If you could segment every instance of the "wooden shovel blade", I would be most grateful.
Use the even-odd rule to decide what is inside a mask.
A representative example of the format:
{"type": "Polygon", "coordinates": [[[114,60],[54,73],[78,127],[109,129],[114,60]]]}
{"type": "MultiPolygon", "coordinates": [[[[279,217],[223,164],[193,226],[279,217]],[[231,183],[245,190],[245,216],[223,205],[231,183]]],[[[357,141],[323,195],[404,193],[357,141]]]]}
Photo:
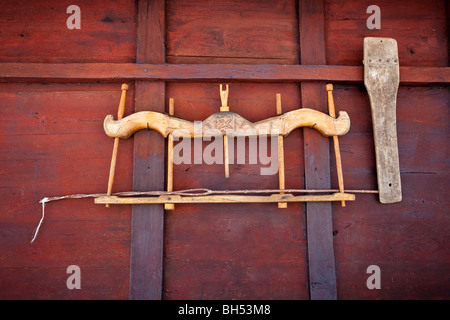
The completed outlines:
{"type": "Polygon", "coordinates": [[[381,203],[393,203],[401,201],[402,197],[396,125],[396,101],[399,82],[399,66],[397,42],[393,39],[388,38],[366,37],[364,40],[364,82],[369,95],[371,108],[375,146],[377,177],[379,193],[379,199],[381,203]]]}

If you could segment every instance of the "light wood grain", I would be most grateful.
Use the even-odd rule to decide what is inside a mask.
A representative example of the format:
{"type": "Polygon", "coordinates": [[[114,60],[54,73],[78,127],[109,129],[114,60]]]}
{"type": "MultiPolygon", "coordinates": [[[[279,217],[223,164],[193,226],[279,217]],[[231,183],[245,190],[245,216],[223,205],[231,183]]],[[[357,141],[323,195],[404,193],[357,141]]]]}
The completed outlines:
{"type": "MultiPolygon", "coordinates": [[[[340,152],[339,141],[337,136],[333,136],[333,139],[335,154],[337,173],[339,189],[340,192],[344,192],[344,186],[342,166],[341,156],[340,152]]],[[[336,117],[335,110],[333,94],[332,93],[333,89],[333,85],[331,84],[327,84],[326,87],[328,98],[328,102],[329,112],[330,116],[334,118],[336,117]]],[[[345,201],[341,202],[342,207],[345,207],[345,201]]]]}
{"type": "Polygon", "coordinates": [[[152,197],[129,197],[107,196],[95,198],[95,204],[152,204],[175,203],[267,203],[288,202],[314,202],[343,201],[341,200],[350,201],[355,200],[355,195],[346,193],[334,193],[327,195],[299,195],[295,196],[291,194],[274,194],[266,196],[238,195],[220,195],[198,196],[163,195],[152,197]]]}
{"type": "Polygon", "coordinates": [[[381,203],[394,203],[402,200],[401,182],[399,160],[396,121],[396,106],[397,92],[399,85],[399,65],[397,43],[394,39],[384,38],[366,37],[364,40],[364,82],[369,95],[372,114],[372,118],[375,146],[377,177],[379,193],[379,199],[381,203]]]}
{"type": "Polygon", "coordinates": [[[229,152],[228,141],[228,137],[229,136],[225,135],[223,137],[224,159],[224,162],[225,178],[229,178],[230,177],[229,168],[229,152]]]}
{"type": "Polygon", "coordinates": [[[279,134],[286,136],[295,129],[301,127],[310,127],[318,131],[325,136],[340,136],[346,134],[350,127],[350,119],[348,115],[345,111],[340,111],[337,120],[324,113],[308,108],[301,108],[284,114],[266,119],[253,123],[233,112],[219,112],[212,115],[200,123],[203,132],[199,133],[194,130],[194,123],[165,114],[151,111],[143,111],[132,114],[122,119],[117,120],[111,115],[106,116],[104,123],[104,128],[105,132],[109,137],[116,138],[127,138],[137,131],[144,129],[152,129],[157,131],[165,138],[170,132],[179,137],[202,137],[210,135],[212,131],[231,136],[252,136],[264,134],[279,134]]]}
{"type": "MultiPolygon", "coordinates": [[[[171,132],[168,136],[168,145],[167,166],[167,191],[169,192],[173,191],[173,148],[174,142],[173,135],[171,132]]],[[[169,115],[173,116],[174,114],[174,99],[170,97],[169,102],[169,115]]],[[[164,206],[165,210],[174,210],[174,204],[165,203],[164,206]]]]}
{"type": "MultiPolygon", "coordinates": [[[[221,103],[220,112],[229,112],[228,100],[229,92],[229,84],[225,85],[225,89],[224,91],[223,86],[224,85],[220,84],[219,88],[220,90],[219,94],[220,92],[221,103]]],[[[229,168],[229,155],[228,138],[226,134],[224,134],[223,137],[224,162],[225,178],[229,178],[230,177],[229,168]]]]}
{"type": "MultiPolygon", "coordinates": [[[[279,168],[279,189],[285,189],[285,178],[284,157],[284,145],[283,136],[279,134],[278,139],[278,146],[279,168]]],[[[277,115],[281,115],[282,113],[281,94],[277,92],[276,97],[276,107],[277,115]]],[[[279,202],[278,204],[278,208],[287,208],[287,203],[283,202],[279,202]]]]}
{"type": "MultiPolygon", "coordinates": [[[[114,181],[116,163],[119,144],[119,138],[115,138],[114,141],[113,151],[111,160],[109,176],[108,182],[107,193],[109,195],[111,194],[114,181]]],[[[128,89],[129,88],[127,84],[122,84],[121,89],[122,91],[118,109],[118,118],[119,120],[123,118],[124,112],[125,107],[126,93],[128,89]]],[[[105,207],[109,207],[108,203],[105,207]]]]}

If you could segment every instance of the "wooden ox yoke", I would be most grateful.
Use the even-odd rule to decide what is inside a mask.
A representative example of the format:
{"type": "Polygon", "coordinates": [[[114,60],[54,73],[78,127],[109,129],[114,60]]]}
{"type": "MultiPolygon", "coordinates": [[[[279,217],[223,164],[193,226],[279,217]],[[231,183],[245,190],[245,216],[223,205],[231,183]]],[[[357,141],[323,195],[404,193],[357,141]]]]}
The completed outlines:
{"type": "Polygon", "coordinates": [[[105,116],[104,125],[104,131],[110,137],[115,139],[114,149],[111,164],[107,196],[102,196],[95,199],[95,203],[102,204],[165,204],[165,209],[172,210],[175,203],[228,203],[277,202],[279,208],[286,208],[288,202],[312,201],[340,201],[344,207],[346,201],[351,201],[355,199],[354,194],[344,193],[340,152],[337,137],[346,134],[350,128],[350,119],[346,111],[341,111],[336,119],[332,94],[332,85],[327,85],[329,109],[330,115],[311,109],[303,108],[288,112],[283,114],[281,110],[281,94],[276,94],[276,100],[277,116],[252,123],[236,113],[229,111],[228,101],[229,85],[224,89],[220,84],[220,93],[222,104],[219,111],[201,122],[193,122],[178,118],[174,116],[174,99],[169,99],[169,114],[150,111],[138,112],[122,118],[127,85],[122,85],[122,94],[117,121],[112,115],[105,116]],[[273,194],[274,190],[252,190],[216,191],[209,194],[188,195],[178,194],[173,191],[173,137],[182,137],[199,138],[223,135],[225,177],[229,178],[228,137],[257,136],[267,135],[278,136],[278,159],[279,189],[273,194]],[[153,129],[160,133],[164,138],[168,138],[168,158],[167,193],[155,196],[135,197],[127,197],[111,196],[117,153],[117,142],[119,138],[126,139],[136,132],[144,129],[153,129]],[[326,137],[333,137],[336,155],[339,185],[339,190],[330,194],[310,194],[313,193],[329,193],[330,190],[319,190],[285,189],[284,172],[284,161],[283,138],[295,129],[302,127],[309,127],[316,130],[326,137]],[[243,193],[273,193],[268,195],[243,195],[243,193]],[[293,193],[308,193],[304,195],[297,195],[293,193]]]}

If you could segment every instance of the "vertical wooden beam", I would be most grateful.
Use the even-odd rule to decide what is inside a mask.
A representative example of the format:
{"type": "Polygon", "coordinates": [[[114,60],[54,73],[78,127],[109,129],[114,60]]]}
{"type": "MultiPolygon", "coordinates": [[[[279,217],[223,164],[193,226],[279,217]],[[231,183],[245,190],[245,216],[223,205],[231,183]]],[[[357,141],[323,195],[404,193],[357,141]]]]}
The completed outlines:
{"type": "MultiPolygon", "coordinates": [[[[148,299],[157,300],[162,298],[163,260],[164,214],[163,205],[133,205],[132,211],[131,232],[130,283],[130,299],[148,299]]],[[[138,6],[137,48],[136,63],[142,63],[160,64],[165,63],[165,0],[140,0],[138,6]]],[[[133,189],[138,191],[163,190],[164,186],[164,141],[156,131],[140,131],[134,135],[134,156],[133,189]]],[[[135,81],[135,112],[147,110],[164,112],[165,102],[165,83],[161,81],[135,81]]]]}
{"type": "MultiPolygon", "coordinates": [[[[306,204],[306,211],[310,299],[315,300],[336,299],[336,282],[332,227],[332,210],[330,202],[313,203],[313,201],[306,204]]],[[[299,0],[299,26],[301,61],[302,65],[326,65],[324,25],[324,4],[322,0],[299,0]]],[[[304,129],[305,182],[307,189],[330,189],[329,140],[320,135],[316,130],[304,129]]],[[[301,82],[301,89],[302,107],[315,109],[327,113],[327,103],[324,82],[301,82]]]]}

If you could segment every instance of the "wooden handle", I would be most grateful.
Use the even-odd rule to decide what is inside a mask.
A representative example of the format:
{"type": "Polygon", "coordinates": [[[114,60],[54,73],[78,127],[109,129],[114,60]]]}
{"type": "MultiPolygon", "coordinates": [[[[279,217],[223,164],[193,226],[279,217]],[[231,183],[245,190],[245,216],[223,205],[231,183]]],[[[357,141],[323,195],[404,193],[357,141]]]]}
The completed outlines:
{"type": "MultiPolygon", "coordinates": [[[[167,162],[168,160],[167,167],[167,191],[169,192],[173,191],[173,148],[174,142],[173,135],[171,132],[168,136],[168,153],[167,162]]],[[[169,115],[173,116],[174,114],[174,99],[170,97],[169,102],[169,115]]],[[[167,210],[174,210],[174,204],[169,203],[165,203],[164,205],[164,209],[167,210]]]]}
{"type": "Polygon", "coordinates": [[[402,192],[396,120],[396,102],[400,79],[398,48],[396,40],[391,38],[367,37],[364,40],[364,82],[369,98],[370,103],[374,138],[377,179],[379,194],[379,201],[386,204],[398,202],[402,200],[402,192]]]}
{"type": "Polygon", "coordinates": [[[328,103],[329,115],[334,118],[336,118],[334,103],[334,99],[332,94],[333,90],[333,86],[332,84],[328,84],[326,85],[326,89],[328,96],[328,103]]]}
{"type": "Polygon", "coordinates": [[[229,160],[228,143],[228,139],[227,135],[224,135],[223,137],[224,155],[224,162],[225,178],[229,178],[230,177],[229,170],[229,160]]]}
{"type": "MultiPolygon", "coordinates": [[[[228,83],[225,90],[223,90],[223,86],[224,85],[220,84],[220,91],[221,103],[220,112],[229,112],[228,99],[229,91],[229,87],[228,83]]],[[[226,134],[223,136],[224,164],[225,174],[225,178],[229,178],[229,161],[228,142],[228,138],[226,134]]]]}
{"type": "MultiPolygon", "coordinates": [[[[285,189],[285,181],[284,160],[284,140],[282,135],[278,135],[278,146],[279,168],[279,189],[285,189]]],[[[276,95],[276,105],[277,115],[282,115],[281,95],[282,94],[278,93],[276,95]]],[[[278,204],[278,208],[287,208],[287,203],[285,202],[279,202],[278,204]]],[[[285,193],[279,193],[282,195],[285,193]]]]}
{"type": "MultiPolygon", "coordinates": [[[[114,140],[114,144],[112,156],[111,161],[109,176],[108,185],[107,195],[110,195],[112,191],[112,188],[114,180],[115,171],[117,155],[119,143],[119,138],[115,138],[114,140]]],[[[124,114],[125,105],[126,97],[126,93],[128,89],[129,88],[127,84],[122,84],[121,88],[122,92],[119,104],[118,111],[118,120],[122,119],[124,114]]],[[[109,207],[109,204],[106,204],[106,207],[109,207]]]]}
{"type": "Polygon", "coordinates": [[[225,112],[229,111],[228,100],[229,91],[229,87],[228,83],[225,87],[225,90],[223,90],[223,86],[224,85],[220,84],[220,90],[221,104],[220,110],[221,112],[225,112]]]}
{"type": "MultiPolygon", "coordinates": [[[[344,191],[344,187],[342,167],[340,151],[339,145],[338,136],[333,136],[333,138],[335,153],[337,172],[339,188],[339,190],[342,194],[344,191]]],[[[326,87],[328,97],[328,101],[329,115],[334,118],[336,118],[336,117],[333,94],[332,95],[333,89],[333,85],[331,84],[327,84],[326,87]]],[[[342,208],[343,207],[345,207],[345,201],[341,201],[342,208]]]]}
{"type": "Polygon", "coordinates": [[[129,88],[130,87],[126,84],[122,84],[121,89],[122,93],[119,104],[118,111],[118,120],[122,119],[124,114],[125,105],[126,93],[129,88]]]}

